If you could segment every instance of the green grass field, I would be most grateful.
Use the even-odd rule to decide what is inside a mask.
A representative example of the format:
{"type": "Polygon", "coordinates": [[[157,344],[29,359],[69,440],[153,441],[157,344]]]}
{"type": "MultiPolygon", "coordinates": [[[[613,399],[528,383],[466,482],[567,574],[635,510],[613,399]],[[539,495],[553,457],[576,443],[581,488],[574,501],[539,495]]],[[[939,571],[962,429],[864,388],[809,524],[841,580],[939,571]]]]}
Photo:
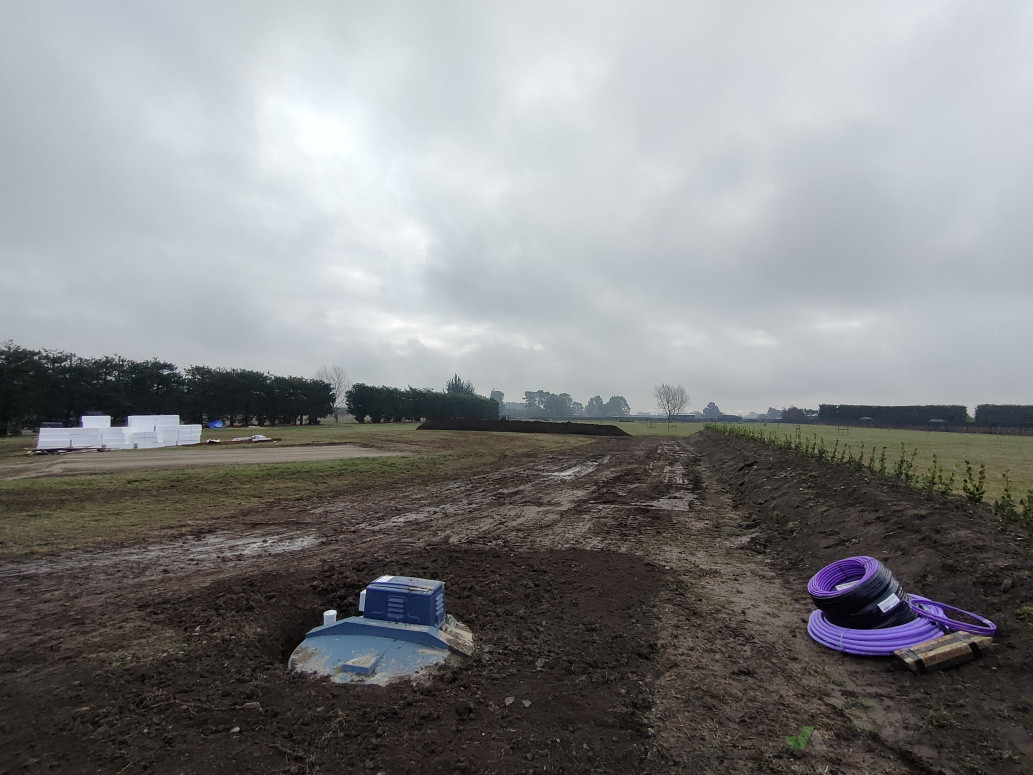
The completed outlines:
{"type": "Polygon", "coordinates": [[[704,423],[680,423],[676,422],[669,425],[661,420],[637,420],[611,423],[605,423],[618,426],[631,436],[689,436],[703,430],[704,423]]]}
{"type": "MultiPolygon", "coordinates": [[[[848,444],[855,458],[859,455],[863,444],[865,461],[874,447],[877,461],[883,447],[886,448],[887,467],[891,470],[900,457],[902,443],[908,456],[917,449],[914,472],[922,475],[930,469],[934,453],[940,465],[949,470],[957,466],[956,489],[960,494],[966,459],[971,462],[976,474],[981,463],[986,465],[986,479],[987,501],[991,502],[1003,493],[1003,474],[1008,474],[1015,500],[1033,488],[1033,437],[868,428],[840,428],[824,425],[800,426],[804,439],[821,437],[830,451],[838,440],[840,451],[848,444]]],[[[747,426],[792,437],[797,426],[773,423],[747,426]]]]}

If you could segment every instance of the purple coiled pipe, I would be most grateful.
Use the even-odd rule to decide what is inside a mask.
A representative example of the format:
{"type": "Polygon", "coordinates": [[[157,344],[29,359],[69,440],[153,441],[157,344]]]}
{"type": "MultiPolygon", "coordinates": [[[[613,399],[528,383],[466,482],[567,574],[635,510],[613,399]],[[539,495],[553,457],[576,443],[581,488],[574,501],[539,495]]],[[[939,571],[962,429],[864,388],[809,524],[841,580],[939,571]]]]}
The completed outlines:
{"type": "MultiPolygon", "coordinates": [[[[896,650],[910,647],[945,634],[945,629],[929,619],[921,617],[902,625],[870,630],[844,628],[830,623],[821,610],[813,610],[808,621],[808,633],[817,642],[831,649],[851,654],[869,656],[890,656],[896,650]]],[[[917,604],[928,605],[931,612],[942,616],[943,610],[926,598],[909,594],[909,601],[917,604]]]]}
{"type": "MultiPolygon", "coordinates": [[[[951,630],[959,630],[992,637],[996,632],[996,624],[976,614],[917,595],[905,594],[904,601],[918,617],[904,624],[874,629],[852,629],[832,624],[822,610],[812,611],[808,623],[808,633],[815,641],[832,649],[846,653],[870,656],[887,656],[899,649],[908,648],[943,635],[951,630]],[[962,614],[980,622],[975,624],[954,619],[947,615],[945,609],[962,614]]],[[[883,567],[881,562],[869,556],[858,556],[840,560],[824,567],[808,581],[808,592],[816,601],[830,599],[847,593],[849,589],[865,581],[883,567]],[[835,586],[849,582],[850,587],[838,591],[835,586]]]]}
{"type": "Polygon", "coordinates": [[[881,563],[874,558],[866,556],[858,556],[840,560],[826,566],[813,576],[808,583],[808,591],[814,598],[831,598],[842,594],[842,591],[835,589],[837,585],[845,583],[861,583],[879,570],[881,563]]]}

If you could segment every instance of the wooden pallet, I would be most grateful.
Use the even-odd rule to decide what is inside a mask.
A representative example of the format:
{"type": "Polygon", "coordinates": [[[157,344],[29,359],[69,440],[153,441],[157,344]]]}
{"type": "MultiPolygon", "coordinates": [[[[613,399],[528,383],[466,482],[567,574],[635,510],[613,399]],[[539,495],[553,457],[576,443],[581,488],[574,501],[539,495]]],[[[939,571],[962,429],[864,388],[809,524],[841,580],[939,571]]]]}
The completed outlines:
{"type": "Polygon", "coordinates": [[[909,648],[896,650],[894,654],[913,672],[924,674],[932,670],[943,669],[976,659],[996,645],[990,637],[958,631],[921,643],[909,648]]]}

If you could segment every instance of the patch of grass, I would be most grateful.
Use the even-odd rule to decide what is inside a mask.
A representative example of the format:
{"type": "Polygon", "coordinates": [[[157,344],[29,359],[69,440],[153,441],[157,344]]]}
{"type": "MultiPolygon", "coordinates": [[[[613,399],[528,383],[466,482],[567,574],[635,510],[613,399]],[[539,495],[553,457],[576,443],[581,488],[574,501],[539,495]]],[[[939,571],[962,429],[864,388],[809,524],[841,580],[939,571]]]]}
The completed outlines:
{"type": "MultiPolygon", "coordinates": [[[[412,427],[381,427],[373,431],[358,431],[357,437],[370,446],[407,448],[413,455],[293,463],[259,464],[167,470],[140,469],[101,475],[27,478],[0,481],[0,558],[54,552],[100,544],[133,541],[155,531],[189,529],[227,519],[243,510],[281,502],[337,496],[393,486],[426,484],[495,468],[512,458],[589,445],[593,442],[585,437],[551,435],[414,431],[412,427]]],[[[317,443],[340,438],[340,434],[304,431],[292,436],[296,443],[317,443]]]]}
{"type": "Polygon", "coordinates": [[[922,722],[925,727],[929,728],[944,729],[956,726],[956,723],[952,713],[946,707],[939,703],[932,703],[924,717],[922,722]]]}
{"type": "Polygon", "coordinates": [[[0,436],[0,460],[6,459],[15,458],[25,455],[27,450],[35,447],[36,441],[36,435],[23,434],[19,436],[0,436]]]}
{"type": "Polygon", "coordinates": [[[614,425],[622,429],[630,435],[635,436],[689,436],[703,430],[705,423],[697,422],[679,422],[671,423],[669,427],[664,420],[637,420],[633,421],[609,422],[604,421],[600,424],[614,425]]]}

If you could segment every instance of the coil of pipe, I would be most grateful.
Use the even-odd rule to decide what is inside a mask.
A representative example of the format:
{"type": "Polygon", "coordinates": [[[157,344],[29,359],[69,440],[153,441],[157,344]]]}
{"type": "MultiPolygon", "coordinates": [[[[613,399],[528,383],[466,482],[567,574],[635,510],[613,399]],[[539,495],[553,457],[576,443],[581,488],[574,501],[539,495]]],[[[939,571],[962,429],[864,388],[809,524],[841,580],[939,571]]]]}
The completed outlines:
{"type": "Polygon", "coordinates": [[[917,595],[907,593],[884,564],[872,557],[858,556],[836,561],[818,571],[808,582],[808,591],[817,609],[809,617],[808,632],[815,641],[832,649],[846,653],[870,656],[888,656],[898,649],[909,648],[955,629],[991,637],[996,631],[996,624],[982,616],[917,595]],[[949,616],[948,611],[963,615],[973,621],[963,621],[949,616]]]}

